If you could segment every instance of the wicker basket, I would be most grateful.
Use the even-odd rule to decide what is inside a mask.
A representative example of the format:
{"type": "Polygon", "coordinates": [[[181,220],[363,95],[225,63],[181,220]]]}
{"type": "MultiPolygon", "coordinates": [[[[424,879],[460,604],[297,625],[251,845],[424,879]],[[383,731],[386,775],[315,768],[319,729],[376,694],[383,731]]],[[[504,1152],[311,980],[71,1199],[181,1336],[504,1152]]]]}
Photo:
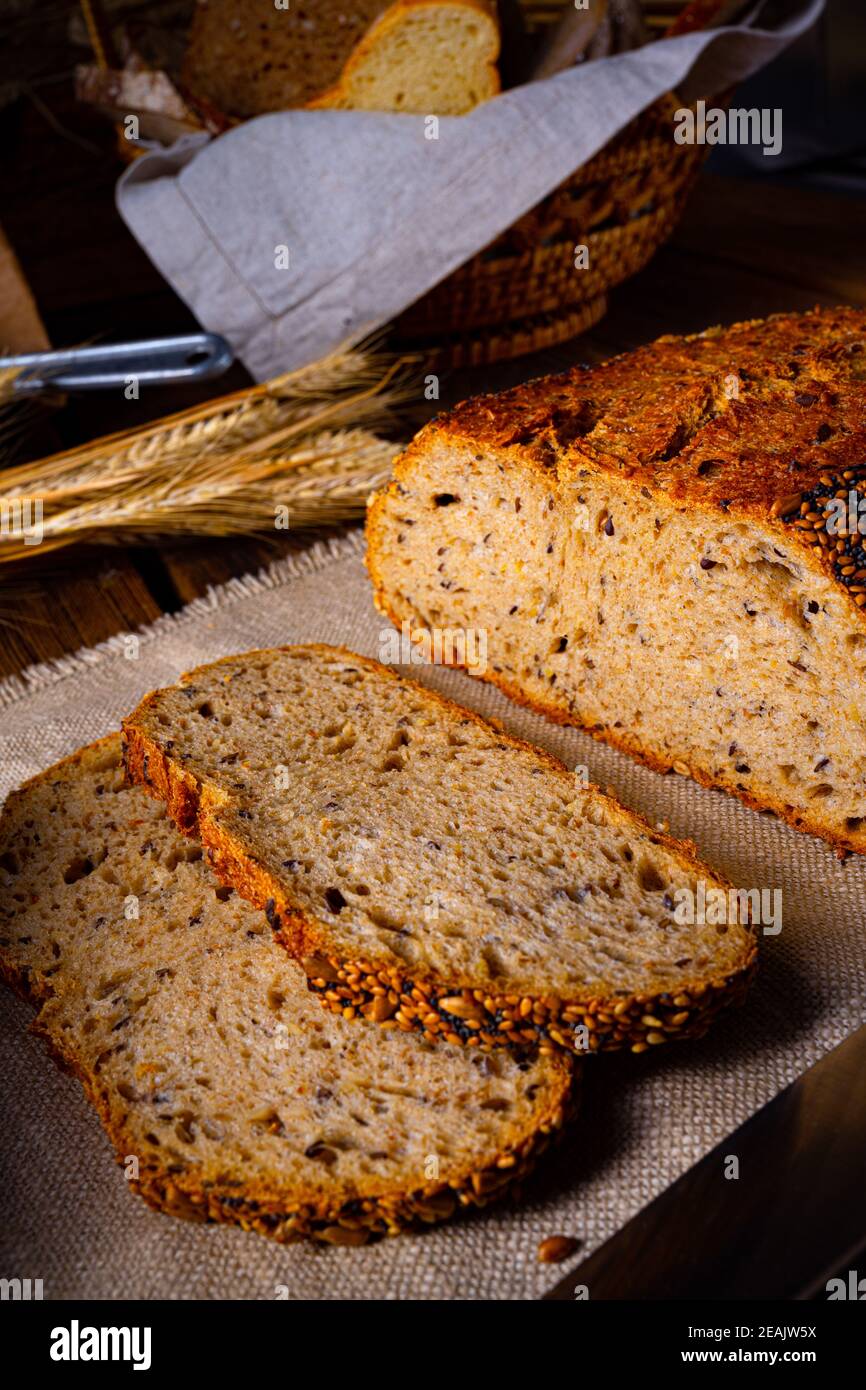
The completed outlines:
{"type": "Polygon", "coordinates": [[[438,366],[478,365],[549,347],[588,329],[606,313],[608,291],[643,268],[675,226],[703,157],[702,146],[674,144],[672,114],[681,104],[671,95],[651,107],[524,218],[417,301],[395,321],[394,336],[401,346],[422,347],[438,366]],[[588,246],[588,268],[575,270],[575,246],[588,246]]]}
{"type": "MultiPolygon", "coordinates": [[[[608,291],[644,267],[675,226],[706,152],[703,146],[674,143],[672,114],[682,103],[670,93],[640,115],[595,156],[502,235],[414,303],[392,323],[392,338],[398,348],[422,351],[430,367],[443,368],[485,364],[549,347],[583,332],[604,317],[608,291]],[[588,269],[575,270],[575,247],[588,247],[588,269]]],[[[723,0],[643,0],[651,33],[682,33],[708,23],[723,0]]],[[[558,19],[569,0],[520,0],[528,29],[536,32],[558,19]]],[[[109,42],[99,0],[80,0],[98,62],[106,66],[109,42]]]]}
{"type": "MultiPolygon", "coordinates": [[[[675,144],[672,113],[683,105],[672,93],[650,107],[523,218],[407,309],[394,323],[394,337],[399,346],[424,350],[426,360],[442,368],[480,365],[547,348],[579,334],[598,322],[607,310],[607,292],[642,269],[674,229],[707,151],[702,145],[675,144]],[[588,247],[587,269],[575,270],[575,247],[588,247]]],[[[709,23],[722,0],[659,0],[658,5],[644,4],[651,31],[658,35],[685,32],[709,23]]],[[[530,28],[556,22],[567,0],[521,0],[530,28]]]]}

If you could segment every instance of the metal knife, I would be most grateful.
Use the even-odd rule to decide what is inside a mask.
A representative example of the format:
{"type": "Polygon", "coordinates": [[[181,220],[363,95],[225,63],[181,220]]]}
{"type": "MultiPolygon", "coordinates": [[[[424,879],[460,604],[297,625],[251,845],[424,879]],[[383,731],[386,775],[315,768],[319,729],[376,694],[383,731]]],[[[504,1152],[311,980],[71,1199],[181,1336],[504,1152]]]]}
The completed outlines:
{"type": "Polygon", "coordinates": [[[573,1300],[577,1286],[585,1286],[590,1300],[619,1299],[805,1300],[824,1292],[828,1279],[851,1267],[866,1244],[866,1025],[833,1050],[731,1134],[545,1295],[545,1300],[573,1300]],[[738,1157],[739,1177],[724,1176],[730,1155],[738,1157]]]}
{"type": "Polygon", "coordinates": [[[167,384],[209,379],[224,373],[233,361],[232,349],[224,338],[213,333],[198,333],[181,336],[150,339],[137,342],[83,347],[64,350],[15,355],[0,358],[0,367],[21,369],[13,384],[15,394],[32,395],[47,390],[61,391],[92,390],[124,386],[130,379],[149,384],[167,384]]]}

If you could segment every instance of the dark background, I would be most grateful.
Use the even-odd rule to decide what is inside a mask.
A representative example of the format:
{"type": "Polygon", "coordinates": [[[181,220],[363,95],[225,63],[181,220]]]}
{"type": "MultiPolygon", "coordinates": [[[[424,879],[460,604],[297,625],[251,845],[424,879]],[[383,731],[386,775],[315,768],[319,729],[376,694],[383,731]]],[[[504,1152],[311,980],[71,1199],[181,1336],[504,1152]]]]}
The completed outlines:
{"type": "Polygon", "coordinates": [[[734,103],[739,107],[782,107],[784,140],[780,156],[764,160],[760,151],[749,147],[717,148],[707,166],[712,172],[800,181],[860,196],[866,195],[866,0],[828,0],[824,16],[812,30],[770,65],[738,89],[734,103]]]}

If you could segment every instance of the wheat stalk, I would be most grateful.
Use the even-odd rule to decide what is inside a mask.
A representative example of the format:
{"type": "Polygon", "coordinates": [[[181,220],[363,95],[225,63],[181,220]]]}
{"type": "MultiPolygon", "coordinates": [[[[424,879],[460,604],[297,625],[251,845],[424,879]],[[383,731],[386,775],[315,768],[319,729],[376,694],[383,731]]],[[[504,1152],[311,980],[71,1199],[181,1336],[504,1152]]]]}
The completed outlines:
{"type": "Polygon", "coordinates": [[[342,520],[362,514],[368,494],[386,478],[397,446],[376,430],[394,428],[401,406],[410,399],[409,381],[412,358],[394,359],[369,346],[343,348],[323,359],[257,387],[198,406],[143,429],[110,436],[78,449],[6,470],[0,477],[0,564],[30,561],[74,542],[121,543],[183,534],[218,537],[274,530],[287,522],[292,528],[342,520]],[[41,505],[40,543],[27,545],[21,521],[24,506],[41,505]]]}
{"type": "Polygon", "coordinates": [[[25,441],[39,414],[38,405],[32,397],[14,393],[14,382],[21,369],[2,366],[2,355],[0,355],[0,468],[12,465],[21,454],[25,441]]]}

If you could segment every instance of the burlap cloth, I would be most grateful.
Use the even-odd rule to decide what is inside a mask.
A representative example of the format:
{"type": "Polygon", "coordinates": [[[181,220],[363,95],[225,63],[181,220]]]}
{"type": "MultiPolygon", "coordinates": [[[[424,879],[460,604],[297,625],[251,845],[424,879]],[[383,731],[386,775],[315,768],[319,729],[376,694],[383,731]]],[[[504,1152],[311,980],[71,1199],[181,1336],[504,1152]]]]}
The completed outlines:
{"type": "MultiPolygon", "coordinates": [[[[272,1299],[284,1285],[292,1298],[433,1298],[498,1299],[538,1297],[567,1269],[537,1264],[538,1241],[554,1233],[577,1236],[586,1255],[714,1145],[864,1020],[866,993],[866,861],[839,862],[826,846],[677,776],[659,777],[574,730],[563,730],[513,705],[485,685],[441,668],[414,667],[417,677],[484,713],[499,715],[513,732],[551,749],[570,765],[586,763],[595,782],[614,785],[625,802],[695,838],[708,859],[741,885],[784,889],[784,928],[762,942],[762,969],[749,1001],[702,1042],[588,1061],[583,1111],[556,1152],[547,1156],[518,1206],[496,1207],[417,1236],[404,1236],[364,1250],[281,1246],[237,1229],[193,1226],[152,1212],[130,1193],[76,1082],[56,1071],[39,1042],[25,1033],[30,1011],[3,990],[0,1023],[3,1049],[0,1114],[2,1277],[43,1278],[46,1298],[272,1299]]],[[[383,623],[372,608],[357,535],[227,586],[142,635],[139,660],[128,660],[117,641],[0,686],[0,791],[4,792],[72,749],[116,727],[142,693],[197,663],[245,648],[320,639],[378,656],[383,623]]]]}

